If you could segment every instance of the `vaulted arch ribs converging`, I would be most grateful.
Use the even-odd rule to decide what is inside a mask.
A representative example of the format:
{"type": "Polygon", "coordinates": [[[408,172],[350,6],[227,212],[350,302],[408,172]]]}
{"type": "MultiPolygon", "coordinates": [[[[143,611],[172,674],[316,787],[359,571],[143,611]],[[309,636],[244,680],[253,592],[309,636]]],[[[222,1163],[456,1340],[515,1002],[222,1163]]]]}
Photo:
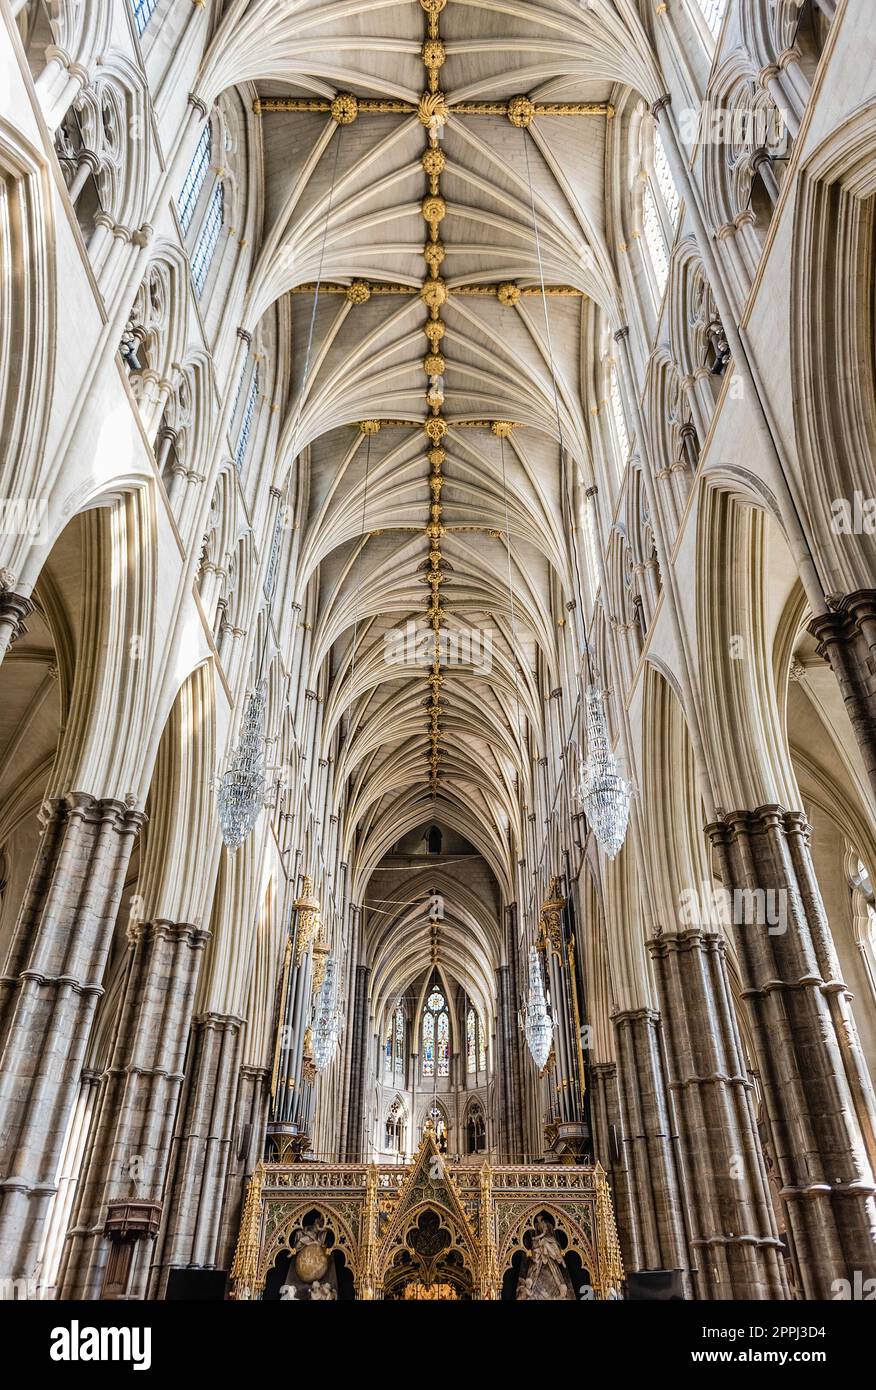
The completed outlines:
{"type": "Polygon", "coordinates": [[[876,1015],[876,580],[868,461],[874,453],[874,32],[848,0],[0,0],[0,691],[0,1269],[38,1297],[154,1299],[200,1288],[237,1299],[603,1299],[647,1293],[657,1275],[676,1298],[822,1300],[873,1268],[876,1015]]]}
{"type": "MultiPolygon", "coordinates": [[[[591,318],[616,315],[616,285],[604,238],[603,161],[612,89],[629,59],[629,37],[615,15],[595,16],[567,3],[540,7],[537,20],[524,5],[361,6],[355,50],[340,36],[335,7],[301,8],[296,26],[271,25],[277,61],[246,75],[256,88],[266,173],[265,235],[252,277],[247,314],[253,324],[280,295],[291,297],[294,345],[291,387],[299,396],[279,441],[279,468],[305,473],[296,520],[300,560],[295,600],[311,613],[313,664],[325,668],[328,729],[343,729],[342,765],[351,787],[347,837],[371,863],[367,842],[423,792],[442,798],[444,815],[487,821],[491,855],[505,883],[513,878],[507,832],[519,815],[517,790],[532,778],[532,757],[544,755],[540,690],[557,686],[565,656],[565,612],[582,590],[569,524],[570,488],[595,481],[582,389],[582,350],[591,318]],[[412,662],[410,628],[428,632],[429,579],[438,574],[442,631],[465,648],[459,660],[440,663],[440,698],[429,697],[427,651],[412,662]],[[420,108],[423,91],[439,103],[431,115],[420,108]],[[529,92],[519,118],[508,103],[529,92]],[[430,439],[424,429],[436,418],[443,433],[430,439]],[[429,540],[427,528],[438,516],[441,532],[429,540]]],[[[245,62],[246,25],[237,26],[222,68],[245,62]]],[[[219,77],[204,72],[202,89],[219,77]]]]}

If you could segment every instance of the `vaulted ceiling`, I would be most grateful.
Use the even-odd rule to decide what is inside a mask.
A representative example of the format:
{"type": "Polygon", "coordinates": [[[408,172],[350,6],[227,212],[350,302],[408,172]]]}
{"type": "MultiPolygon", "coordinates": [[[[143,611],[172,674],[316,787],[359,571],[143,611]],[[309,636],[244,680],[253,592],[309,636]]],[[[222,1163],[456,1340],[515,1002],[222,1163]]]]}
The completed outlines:
{"type": "Polygon", "coordinates": [[[292,295],[293,374],[278,469],[292,475],[302,513],[298,602],[312,610],[312,669],[327,669],[326,718],[343,730],[338,785],[350,777],[346,855],[360,884],[403,833],[431,818],[454,827],[481,851],[510,899],[525,807],[533,806],[533,762],[544,752],[545,692],[560,683],[566,606],[580,597],[573,528],[575,490],[594,480],[585,389],[598,321],[618,322],[617,293],[605,236],[605,154],[613,95],[630,85],[653,101],[661,91],[634,0],[286,0],[231,3],[198,89],[209,100],[229,85],[250,82],[257,94],[264,162],[264,234],[251,285],[250,323],[283,295],[292,295]],[[410,622],[427,631],[489,633],[472,663],[388,663],[390,635],[410,622]]]}

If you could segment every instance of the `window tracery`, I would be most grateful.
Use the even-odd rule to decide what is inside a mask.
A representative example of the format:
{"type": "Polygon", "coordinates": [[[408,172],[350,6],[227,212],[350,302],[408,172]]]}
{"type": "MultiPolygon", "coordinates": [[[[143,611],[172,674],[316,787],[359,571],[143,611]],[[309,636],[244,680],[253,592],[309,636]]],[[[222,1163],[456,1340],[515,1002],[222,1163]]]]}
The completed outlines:
{"type": "Polygon", "coordinates": [[[657,299],[662,301],[669,275],[669,257],[680,215],[680,200],[669,165],[660,133],[653,121],[643,115],[639,126],[640,158],[639,175],[642,187],[641,198],[641,218],[645,245],[657,292],[657,299]]]}
{"type": "Polygon", "coordinates": [[[422,1073],[424,1077],[449,1077],[449,1053],[450,1039],[449,1016],[445,999],[437,985],[430,991],[423,1014],[422,1035],[422,1073]]]}
{"type": "Polygon", "coordinates": [[[404,1104],[400,1097],[396,1097],[390,1106],[385,1124],[385,1144],[387,1149],[392,1152],[401,1154],[405,1152],[406,1130],[406,1113],[404,1104]]]}
{"type": "Polygon", "coordinates": [[[406,1021],[403,1006],[399,1003],[391,1012],[388,1020],[384,1046],[384,1069],[387,1078],[403,1078],[405,1058],[405,1035],[406,1021]]]}
{"type": "Polygon", "coordinates": [[[486,1069],[486,1042],[482,1020],[480,1015],[474,1007],[470,1005],[466,1014],[466,1068],[467,1074],[471,1075],[486,1069]]]}
{"type": "Polygon", "coordinates": [[[177,208],[181,227],[184,235],[188,232],[205,182],[210,161],[212,148],[212,125],[208,122],[204,127],[177,201],[177,208]]]}
{"type": "Polygon", "coordinates": [[[466,1153],[473,1154],[485,1151],[487,1146],[486,1139],[486,1124],[483,1110],[479,1102],[475,1101],[470,1105],[466,1115],[465,1128],[465,1145],[466,1153]]]}
{"type": "Polygon", "coordinates": [[[158,0],[131,0],[132,8],[136,27],[139,35],[143,35],[149,25],[157,7],[158,0]]]}
{"type": "Polygon", "coordinates": [[[257,360],[253,367],[249,388],[241,422],[235,454],[235,465],[239,473],[246,459],[259,389],[259,364],[257,360]]]}
{"type": "Polygon", "coordinates": [[[192,277],[196,293],[200,297],[203,293],[216,251],[220,231],[224,220],[225,200],[223,183],[218,181],[211,197],[207,212],[191,260],[192,277]]]}
{"type": "Polygon", "coordinates": [[[727,6],[727,0],[695,0],[696,5],[706,24],[713,38],[717,39],[720,32],[727,6]]]}

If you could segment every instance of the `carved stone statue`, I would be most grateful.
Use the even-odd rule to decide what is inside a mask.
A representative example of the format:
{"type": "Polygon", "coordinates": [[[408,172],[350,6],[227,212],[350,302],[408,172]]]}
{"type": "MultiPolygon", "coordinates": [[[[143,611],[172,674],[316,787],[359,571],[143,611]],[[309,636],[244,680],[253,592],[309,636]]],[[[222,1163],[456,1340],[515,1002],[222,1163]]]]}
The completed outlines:
{"type": "Polygon", "coordinates": [[[310,1295],[311,1301],[329,1301],[337,1299],[337,1293],[330,1283],[326,1282],[322,1283],[316,1281],[311,1287],[310,1295]]]}
{"type": "Polygon", "coordinates": [[[314,1284],[323,1279],[329,1267],[330,1257],[326,1245],[327,1234],[324,1217],[317,1215],[309,1227],[305,1227],[298,1233],[293,1251],[295,1273],[302,1282],[314,1284]]]}
{"type": "Polygon", "coordinates": [[[574,1301],[575,1296],[571,1278],[565,1264],[562,1250],[556,1237],[553,1224],[547,1216],[538,1216],[531,1239],[531,1251],[518,1284],[516,1299],[535,1301],[574,1301]]]}

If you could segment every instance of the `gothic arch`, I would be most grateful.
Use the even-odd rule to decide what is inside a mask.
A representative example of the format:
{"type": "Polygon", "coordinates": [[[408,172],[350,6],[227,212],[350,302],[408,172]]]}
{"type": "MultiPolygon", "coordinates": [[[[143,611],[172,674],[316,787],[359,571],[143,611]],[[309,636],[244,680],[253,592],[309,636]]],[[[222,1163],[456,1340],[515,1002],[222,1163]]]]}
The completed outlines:
{"type": "Polygon", "coordinates": [[[646,837],[645,854],[650,857],[650,887],[656,920],[662,930],[675,931],[683,917],[683,906],[692,891],[698,895],[712,878],[705,841],[700,779],[682,705],[668,681],[649,663],[646,672],[644,700],[644,737],[643,758],[645,772],[642,796],[656,818],[655,835],[646,837]]]}
{"type": "Polygon", "coordinates": [[[265,1231],[262,1242],[262,1256],[258,1272],[257,1287],[263,1288],[269,1272],[281,1255],[287,1252],[291,1254],[293,1236],[296,1228],[309,1213],[316,1212],[323,1219],[326,1229],[332,1232],[335,1237],[334,1248],[341,1252],[355,1275],[359,1275],[360,1246],[358,1237],[347,1220],[335,1207],[310,1201],[298,1205],[290,1212],[288,1207],[268,1204],[265,1231]]]}
{"type": "Polygon", "coordinates": [[[568,1209],[542,1201],[515,1212],[497,1247],[497,1267],[500,1280],[511,1267],[514,1255],[527,1249],[524,1238],[534,1230],[536,1220],[543,1212],[551,1217],[556,1230],[566,1236],[567,1244],[564,1250],[577,1254],[588,1273],[594,1288],[599,1288],[599,1270],[598,1257],[591,1238],[592,1224],[592,1213],[588,1206],[575,1215],[568,1209]]]}
{"type": "Polygon", "coordinates": [[[744,293],[753,276],[763,246],[778,189],[774,173],[761,173],[770,158],[785,154],[785,128],[771,94],[760,84],[758,70],[745,50],[735,49],[723,58],[710,80],[702,117],[705,124],[700,133],[700,151],[706,212],[714,233],[739,234],[742,277],[737,288],[744,293]]]}
{"type": "MultiPolygon", "coordinates": [[[[49,391],[54,380],[56,295],[52,204],[42,157],[15,128],[0,118],[0,344],[0,434],[4,442],[0,467],[0,494],[5,498],[32,496],[44,468],[43,454],[48,430],[49,391]]],[[[4,535],[0,559],[0,589],[14,585],[20,578],[26,539],[4,535]]]]}
{"type": "Polygon", "coordinates": [[[716,804],[726,810],[775,804],[791,809],[799,808],[799,795],[781,725],[781,713],[773,666],[771,619],[766,607],[767,569],[780,556],[787,569],[790,557],[782,534],[768,512],[740,492],[730,493],[716,484],[704,489],[698,513],[698,645],[703,708],[703,735],[716,804]]]}
{"type": "Polygon", "coordinates": [[[378,1283],[382,1285],[391,1271],[397,1257],[405,1248],[407,1238],[425,1214],[432,1213],[438,1217],[441,1227],[445,1229],[450,1237],[450,1250],[458,1254],[476,1286],[479,1264],[476,1240],[472,1229],[446,1203],[433,1199],[429,1199],[405,1208],[401,1214],[394,1218],[378,1252],[378,1283]]]}
{"type": "Polygon", "coordinates": [[[696,243],[692,237],[685,237],[677,246],[670,267],[669,307],[668,322],[670,360],[677,368],[688,396],[701,444],[705,441],[716,405],[721,376],[730,356],[717,308],[696,243]]]}
{"type": "Polygon", "coordinates": [[[148,121],[148,93],[144,75],[125,54],[111,50],[103,59],[91,83],[81,91],[66,114],[56,133],[55,143],[66,177],[72,177],[76,169],[76,160],[64,159],[70,150],[86,149],[98,199],[97,211],[109,220],[108,229],[123,228],[130,233],[139,229],[145,218],[151,175],[151,142],[145,137],[148,121]]]}
{"type": "Polygon", "coordinates": [[[172,394],[174,370],[184,359],[188,328],[189,306],[188,286],[190,277],[188,262],[181,249],[170,242],[157,242],[151,262],[134,301],[126,329],[127,340],[135,345],[136,357],[126,357],[130,384],[139,405],[144,429],[150,441],[154,439],[167,403],[172,394]]]}
{"type": "Polygon", "coordinates": [[[869,103],[818,147],[801,170],[792,262],[792,305],[791,356],[795,425],[804,521],[828,592],[844,594],[871,587],[876,559],[876,538],[854,520],[855,497],[866,499],[873,495],[871,461],[876,455],[876,321],[874,317],[874,268],[876,253],[876,169],[872,155],[876,131],[876,103],[869,103]],[[833,503],[831,525],[824,525],[825,499],[833,503]]]}

